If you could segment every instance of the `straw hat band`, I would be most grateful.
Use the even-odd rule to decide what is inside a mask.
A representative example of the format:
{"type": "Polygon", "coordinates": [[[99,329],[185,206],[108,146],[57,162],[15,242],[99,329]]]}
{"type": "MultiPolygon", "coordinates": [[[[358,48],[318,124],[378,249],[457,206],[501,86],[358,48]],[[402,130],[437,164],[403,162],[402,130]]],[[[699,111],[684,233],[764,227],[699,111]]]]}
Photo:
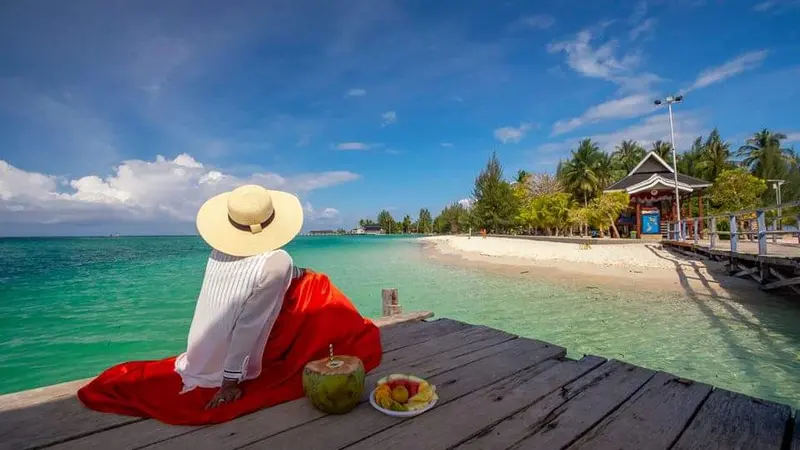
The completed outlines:
{"type": "Polygon", "coordinates": [[[275,217],[275,211],[273,210],[271,215],[264,221],[260,223],[252,224],[248,225],[237,223],[229,214],[228,218],[231,225],[240,230],[250,232],[254,234],[260,233],[264,229],[272,222],[275,217]]]}

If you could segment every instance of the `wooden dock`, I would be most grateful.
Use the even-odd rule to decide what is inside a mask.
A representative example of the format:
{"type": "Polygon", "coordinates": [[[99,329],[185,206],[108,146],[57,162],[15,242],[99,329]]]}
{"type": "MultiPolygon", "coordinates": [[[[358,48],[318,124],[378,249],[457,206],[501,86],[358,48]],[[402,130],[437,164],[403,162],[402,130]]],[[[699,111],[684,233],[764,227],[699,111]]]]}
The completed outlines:
{"type": "Polygon", "coordinates": [[[542,341],[518,337],[499,330],[446,319],[419,322],[420,315],[404,315],[382,321],[383,363],[368,376],[368,387],[374,386],[379,377],[396,372],[412,373],[427,378],[438,387],[440,402],[430,411],[413,419],[399,420],[380,414],[364,400],[352,413],[339,416],[324,415],[303,399],[283,404],[219,425],[200,427],[174,427],[150,420],[92,412],[82,407],[73,394],[86,381],[69,383],[0,397],[0,449],[206,449],[468,449],[749,449],[800,450],[800,424],[789,407],[749,397],[665,373],[591,355],[575,360],[565,358],[565,349],[542,341]]]}
{"type": "Polygon", "coordinates": [[[758,283],[763,290],[783,289],[794,294],[800,294],[800,245],[795,242],[783,242],[769,246],[767,251],[759,251],[759,244],[755,242],[738,242],[732,251],[730,241],[717,241],[712,247],[708,240],[687,241],[669,240],[663,240],[662,245],[678,253],[699,255],[713,260],[722,261],[726,264],[730,275],[751,279],[758,283]]]}

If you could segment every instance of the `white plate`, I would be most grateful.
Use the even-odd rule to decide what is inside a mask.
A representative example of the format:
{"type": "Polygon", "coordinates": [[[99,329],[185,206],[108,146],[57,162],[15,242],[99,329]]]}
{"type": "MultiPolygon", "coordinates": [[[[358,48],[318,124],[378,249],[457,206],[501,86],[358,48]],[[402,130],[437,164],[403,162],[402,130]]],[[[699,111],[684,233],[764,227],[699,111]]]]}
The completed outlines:
{"type": "Polygon", "coordinates": [[[383,408],[378,405],[375,401],[375,392],[377,389],[377,387],[370,393],[369,400],[372,407],[381,412],[387,415],[394,417],[404,418],[413,417],[423,413],[429,410],[434,407],[438,400],[438,396],[435,398],[424,408],[412,411],[394,411],[383,408]]]}

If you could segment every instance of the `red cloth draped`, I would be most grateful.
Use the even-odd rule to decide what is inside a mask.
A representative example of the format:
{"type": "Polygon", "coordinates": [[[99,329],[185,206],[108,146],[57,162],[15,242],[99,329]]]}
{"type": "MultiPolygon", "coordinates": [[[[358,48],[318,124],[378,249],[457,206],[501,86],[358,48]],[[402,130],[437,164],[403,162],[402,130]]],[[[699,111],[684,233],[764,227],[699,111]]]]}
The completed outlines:
{"type": "Polygon", "coordinates": [[[354,355],[362,360],[366,370],[370,371],[379,365],[382,353],[379,330],[375,324],[361,316],[350,300],[331,283],[327,276],[308,271],[302,278],[295,280],[285,296],[284,303],[266,345],[261,374],[258,378],[241,383],[242,397],[237,401],[208,410],[204,408],[218,389],[198,388],[181,395],[182,380],[174,370],[175,357],[154,361],[138,361],[123,363],[109,368],[78,392],[78,397],[83,404],[93,410],[132,416],[153,418],[168,424],[183,425],[197,425],[219,423],[271,406],[300,398],[303,394],[301,377],[303,368],[307,362],[327,356],[329,344],[333,344],[336,354],[354,355]]]}

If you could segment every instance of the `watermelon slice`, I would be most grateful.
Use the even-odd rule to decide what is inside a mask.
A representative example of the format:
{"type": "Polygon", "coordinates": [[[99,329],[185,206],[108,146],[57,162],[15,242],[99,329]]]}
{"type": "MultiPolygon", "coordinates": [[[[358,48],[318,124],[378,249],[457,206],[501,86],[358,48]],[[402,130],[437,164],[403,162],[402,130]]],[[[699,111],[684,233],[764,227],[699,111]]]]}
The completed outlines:
{"type": "Polygon", "coordinates": [[[376,401],[383,408],[397,411],[421,409],[427,406],[434,398],[438,398],[435,392],[435,388],[422,378],[411,375],[401,374],[392,374],[377,380],[376,401]]]}

